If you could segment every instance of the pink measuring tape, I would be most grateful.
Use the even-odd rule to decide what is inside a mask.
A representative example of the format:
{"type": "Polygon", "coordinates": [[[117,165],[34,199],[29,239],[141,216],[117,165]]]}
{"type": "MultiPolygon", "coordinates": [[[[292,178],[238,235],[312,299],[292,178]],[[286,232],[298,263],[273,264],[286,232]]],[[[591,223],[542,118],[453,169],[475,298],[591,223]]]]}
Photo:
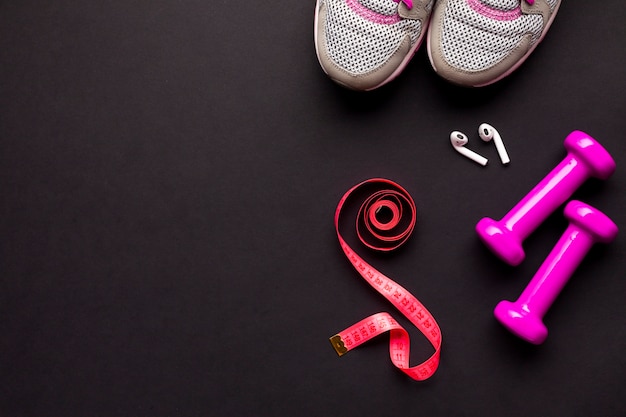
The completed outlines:
{"type": "Polygon", "coordinates": [[[414,228],[416,221],[416,210],[414,201],[406,190],[391,180],[374,178],[359,183],[346,192],[338,204],[335,214],[335,227],[340,244],[346,256],[358,272],[368,283],[388,300],[410,321],[421,331],[435,349],[431,357],[422,363],[413,367],[409,366],[410,341],[408,332],[388,313],[382,312],[370,316],[331,337],[330,342],[340,356],[384,332],[390,332],[390,341],[389,348],[391,361],[400,370],[415,380],[425,380],[432,376],[438,368],[442,341],[440,328],[432,315],[410,292],[368,264],[349,246],[339,231],[339,220],[344,204],[355,191],[365,186],[377,186],[378,190],[365,199],[358,212],[356,223],[357,234],[360,241],[368,247],[378,251],[390,251],[399,247],[408,239],[414,228]]]}

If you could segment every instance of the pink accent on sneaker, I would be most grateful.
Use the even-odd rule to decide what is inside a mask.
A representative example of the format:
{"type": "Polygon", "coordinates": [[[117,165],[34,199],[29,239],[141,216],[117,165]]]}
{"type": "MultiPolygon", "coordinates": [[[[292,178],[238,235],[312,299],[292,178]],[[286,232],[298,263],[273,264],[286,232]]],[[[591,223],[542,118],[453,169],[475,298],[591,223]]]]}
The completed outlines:
{"type": "Polygon", "coordinates": [[[380,14],[373,11],[365,7],[357,0],[346,0],[346,4],[356,13],[361,17],[369,21],[379,24],[386,24],[391,25],[400,22],[401,20],[400,16],[396,14],[391,16],[380,14]]]}
{"type": "MultiPolygon", "coordinates": [[[[397,3],[399,3],[401,1],[406,5],[408,9],[412,9],[413,5],[412,4],[412,0],[392,0],[397,3]]],[[[530,0],[533,1],[535,0],[530,0]]]]}
{"type": "Polygon", "coordinates": [[[517,8],[509,11],[505,11],[493,9],[480,2],[479,0],[467,0],[468,5],[475,11],[480,14],[494,20],[504,21],[515,20],[521,16],[521,8],[517,8]]]}

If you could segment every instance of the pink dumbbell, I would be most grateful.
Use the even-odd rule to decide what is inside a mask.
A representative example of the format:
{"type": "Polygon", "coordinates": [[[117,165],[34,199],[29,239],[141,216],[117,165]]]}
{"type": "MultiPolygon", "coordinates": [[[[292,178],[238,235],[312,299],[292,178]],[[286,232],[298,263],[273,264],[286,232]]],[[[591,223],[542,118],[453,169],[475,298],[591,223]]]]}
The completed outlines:
{"type": "Polygon", "coordinates": [[[480,220],[476,226],[476,230],[480,238],[496,255],[509,264],[514,266],[520,264],[526,256],[521,244],[543,221],[572,195],[576,189],[590,177],[605,179],[611,176],[615,169],[615,162],[608,152],[595,140],[584,132],[574,131],[567,136],[564,142],[564,146],[568,151],[567,157],[556,167],[521,200],[500,222],[487,217],[480,220]]]}
{"type": "Polygon", "coordinates": [[[541,344],[547,337],[548,331],[542,320],[545,314],[582,260],[594,243],[609,243],[617,236],[618,229],[615,223],[600,211],[579,201],[574,200],[568,203],[565,208],[564,213],[571,223],[516,302],[502,301],[495,308],[494,315],[506,328],[519,337],[533,344],[541,344]]]}

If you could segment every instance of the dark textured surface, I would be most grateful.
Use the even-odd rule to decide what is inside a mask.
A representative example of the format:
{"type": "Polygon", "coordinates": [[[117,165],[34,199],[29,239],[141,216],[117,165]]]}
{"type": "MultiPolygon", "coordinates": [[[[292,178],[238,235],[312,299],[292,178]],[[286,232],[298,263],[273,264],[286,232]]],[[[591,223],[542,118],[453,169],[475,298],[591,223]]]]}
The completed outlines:
{"type": "MultiPolygon", "coordinates": [[[[392,416],[620,416],[626,411],[625,230],[611,245],[594,247],[545,318],[550,334],[544,346],[532,347],[509,335],[492,317],[492,309],[501,298],[516,299],[567,225],[560,209],[525,242],[527,260],[515,269],[500,263],[478,242],[472,227],[482,216],[501,217],[564,157],[563,138],[577,128],[597,138],[614,155],[619,169],[609,181],[589,181],[573,196],[596,206],[626,230],[626,98],[626,7],[622,1],[565,1],[546,39],[518,72],[494,86],[473,90],[452,87],[433,73],[423,47],[397,81],[367,95],[338,88],[320,70],[313,47],[314,2],[136,1],[0,1],[0,416],[392,416]],[[418,225],[408,246],[396,254],[383,257],[357,249],[376,266],[418,297],[438,319],[444,338],[441,366],[432,379],[417,384],[390,365],[385,337],[338,359],[327,338],[367,315],[393,308],[361,280],[340,251],[331,222],[337,201],[352,185],[371,177],[391,178],[406,187],[418,205],[418,225]],[[485,120],[501,132],[512,161],[506,168],[499,164],[495,147],[479,142],[474,129],[485,120]],[[455,128],[469,133],[471,148],[491,159],[484,169],[453,152],[447,137],[455,128]]],[[[414,363],[424,360],[429,349],[412,328],[414,363]]]]}

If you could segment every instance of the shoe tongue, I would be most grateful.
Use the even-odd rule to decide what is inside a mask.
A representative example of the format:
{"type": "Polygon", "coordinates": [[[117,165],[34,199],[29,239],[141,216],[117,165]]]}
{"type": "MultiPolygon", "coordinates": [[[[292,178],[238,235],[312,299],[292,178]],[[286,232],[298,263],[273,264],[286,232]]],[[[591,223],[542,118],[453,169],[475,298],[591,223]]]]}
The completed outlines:
{"type": "Polygon", "coordinates": [[[504,11],[510,11],[516,9],[520,7],[520,0],[481,0],[481,4],[482,3],[493,9],[504,11]]]}
{"type": "Polygon", "coordinates": [[[368,9],[381,14],[390,16],[397,14],[398,2],[391,0],[358,0],[359,3],[368,9]]]}

